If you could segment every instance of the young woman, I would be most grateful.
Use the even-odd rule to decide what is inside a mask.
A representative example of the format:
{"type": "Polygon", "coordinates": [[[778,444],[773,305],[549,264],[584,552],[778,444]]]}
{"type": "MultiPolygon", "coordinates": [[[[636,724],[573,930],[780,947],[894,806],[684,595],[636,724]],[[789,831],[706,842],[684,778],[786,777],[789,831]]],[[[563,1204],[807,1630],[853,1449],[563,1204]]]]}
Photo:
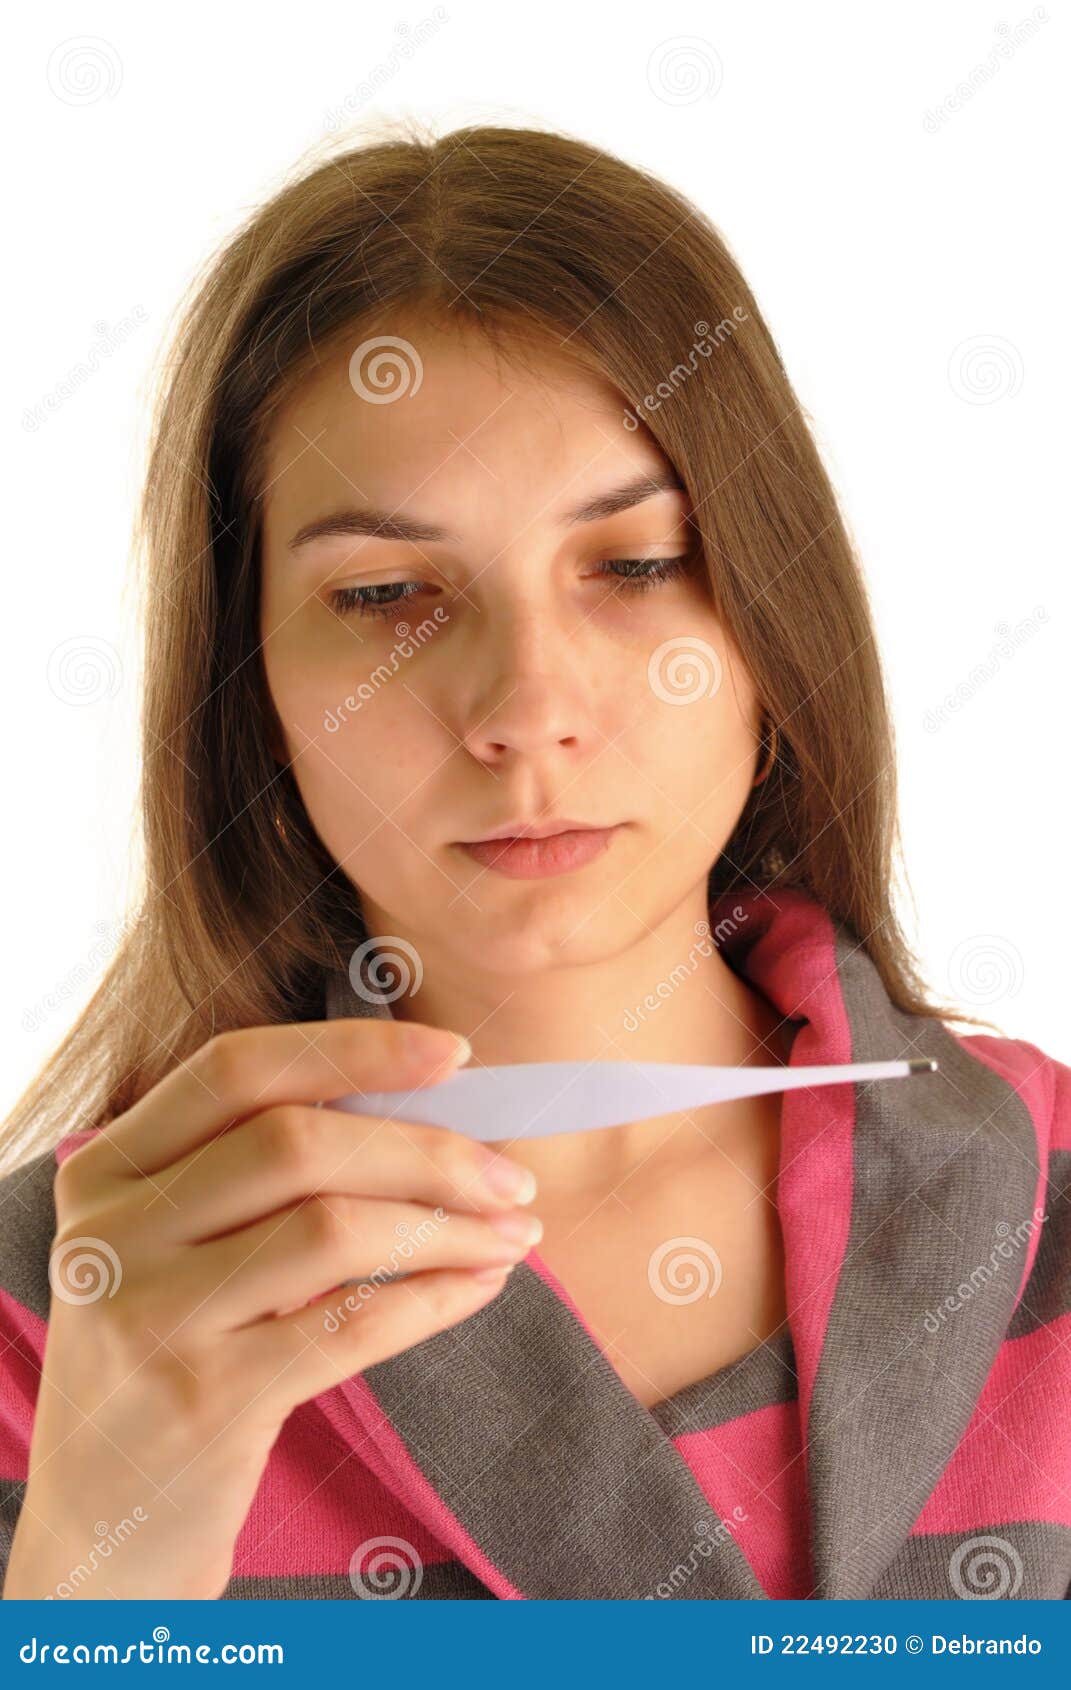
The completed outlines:
{"type": "Polygon", "coordinates": [[[7,1597],[794,1598],[1064,1596],[1071,1581],[1071,1255],[1064,1190],[1071,1153],[1071,1071],[1027,1042],[945,1024],[984,1025],[927,997],[894,912],[898,852],[893,735],[865,589],[826,475],[752,294],[715,229],[671,188],[577,140],[538,132],[470,127],[439,138],[395,136],[317,162],[255,213],[200,279],[166,360],[145,495],[144,894],[99,992],[8,1122],[1,1275],[0,1441],[7,1597]],[[498,1141],[332,1107],[347,1093],[433,1086],[467,1058],[478,1064],[622,1060],[750,1066],[933,1056],[939,1070],[906,1083],[825,1086],[529,1140],[502,1123],[498,1141]]]}

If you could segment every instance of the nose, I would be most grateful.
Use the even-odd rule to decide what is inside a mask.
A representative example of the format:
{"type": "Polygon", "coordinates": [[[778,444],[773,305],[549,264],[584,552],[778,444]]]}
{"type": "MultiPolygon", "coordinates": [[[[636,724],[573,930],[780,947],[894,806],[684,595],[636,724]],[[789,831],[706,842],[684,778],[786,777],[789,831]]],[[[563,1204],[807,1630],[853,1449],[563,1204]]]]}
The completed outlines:
{"type": "Polygon", "coordinates": [[[575,706],[565,695],[561,684],[548,675],[527,675],[515,679],[504,693],[499,687],[497,699],[462,737],[464,745],[474,756],[491,765],[503,761],[511,752],[529,755],[558,748],[574,749],[581,743],[581,729],[575,706]]]}
{"type": "Polygon", "coordinates": [[[472,755],[492,766],[507,759],[511,753],[530,756],[554,749],[577,749],[591,733],[590,701],[579,677],[579,654],[567,628],[558,625],[552,613],[495,617],[489,610],[480,619],[481,653],[470,652],[470,677],[483,682],[460,694],[467,699],[467,721],[461,733],[462,742],[472,755]]]}

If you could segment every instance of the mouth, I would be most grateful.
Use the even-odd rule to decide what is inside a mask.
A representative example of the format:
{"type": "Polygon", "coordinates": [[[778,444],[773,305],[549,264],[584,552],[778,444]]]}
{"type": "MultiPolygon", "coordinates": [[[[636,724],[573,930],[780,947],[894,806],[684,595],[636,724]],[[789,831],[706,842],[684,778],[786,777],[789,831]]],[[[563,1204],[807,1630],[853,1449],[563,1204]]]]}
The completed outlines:
{"type": "Polygon", "coordinates": [[[589,824],[559,821],[528,828],[520,832],[500,832],[476,841],[458,843],[458,847],[481,865],[509,878],[532,879],[569,872],[585,865],[603,852],[624,824],[598,828],[589,824]]]}

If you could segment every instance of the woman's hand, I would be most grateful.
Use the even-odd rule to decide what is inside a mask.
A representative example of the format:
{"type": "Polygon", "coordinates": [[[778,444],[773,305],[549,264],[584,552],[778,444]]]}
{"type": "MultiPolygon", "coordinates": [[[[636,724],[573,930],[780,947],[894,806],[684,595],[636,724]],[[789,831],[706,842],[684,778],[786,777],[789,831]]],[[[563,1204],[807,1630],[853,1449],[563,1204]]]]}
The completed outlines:
{"type": "Polygon", "coordinates": [[[349,1092],[412,1089],[445,1077],[455,1069],[453,1034],[394,1020],[336,1019],[228,1032],[213,1039],[60,1165],[55,1182],[57,1227],[49,1265],[53,1294],[29,1459],[29,1477],[2,1595],[9,1598],[72,1594],[96,1598],[218,1598],[229,1580],[236,1543],[280,1427],[295,1406],[468,1316],[490,1300],[539,1234],[538,1222],[516,1205],[535,1194],[531,1174],[478,1142],[446,1129],[315,1106],[349,1092]],[[120,1539],[105,1557],[90,1553],[106,1531],[120,1539]],[[356,1277],[373,1280],[359,1292],[333,1289],[356,1277]]]}

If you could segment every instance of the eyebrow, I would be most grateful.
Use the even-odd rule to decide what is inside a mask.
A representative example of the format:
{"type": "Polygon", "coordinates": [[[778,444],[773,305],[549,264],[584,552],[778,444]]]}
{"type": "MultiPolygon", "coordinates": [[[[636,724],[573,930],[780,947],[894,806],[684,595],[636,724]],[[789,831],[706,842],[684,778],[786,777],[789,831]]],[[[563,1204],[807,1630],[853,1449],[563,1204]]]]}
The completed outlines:
{"type": "MultiPolygon", "coordinates": [[[[292,552],[316,539],[337,535],[374,537],[418,544],[459,543],[459,536],[438,525],[371,506],[344,508],[313,520],[302,526],[287,543],[292,552]]],[[[664,491],[686,492],[682,482],[671,469],[661,469],[644,473],[588,499],[564,513],[560,519],[562,525],[573,525],[601,520],[635,506],[664,491]]]]}

